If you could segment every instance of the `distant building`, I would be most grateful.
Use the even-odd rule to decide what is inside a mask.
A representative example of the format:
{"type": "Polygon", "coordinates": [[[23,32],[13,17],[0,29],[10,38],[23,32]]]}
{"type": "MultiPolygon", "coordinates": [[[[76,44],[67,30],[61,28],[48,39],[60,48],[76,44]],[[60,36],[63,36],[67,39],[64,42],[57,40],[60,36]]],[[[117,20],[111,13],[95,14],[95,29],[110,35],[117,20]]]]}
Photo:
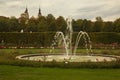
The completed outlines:
{"type": "Polygon", "coordinates": [[[26,6],[26,11],[25,9],[24,13],[21,14],[19,19],[19,23],[23,23],[27,24],[29,20],[29,13],[27,8],[26,6]]]}
{"type": "Polygon", "coordinates": [[[24,13],[21,14],[21,18],[29,19],[29,13],[27,8],[26,6],[26,11],[25,9],[24,13]]]}
{"type": "Polygon", "coordinates": [[[41,9],[39,7],[38,18],[42,16],[41,11],[41,9]]]}
{"type": "MultiPolygon", "coordinates": [[[[24,22],[26,24],[27,24],[30,18],[29,19],[29,14],[27,6],[24,12],[24,13],[21,14],[19,19],[19,23],[24,22]]],[[[37,18],[40,18],[42,16],[40,7],[39,10],[37,18]]],[[[35,19],[35,17],[34,16],[30,17],[35,19]]]]}

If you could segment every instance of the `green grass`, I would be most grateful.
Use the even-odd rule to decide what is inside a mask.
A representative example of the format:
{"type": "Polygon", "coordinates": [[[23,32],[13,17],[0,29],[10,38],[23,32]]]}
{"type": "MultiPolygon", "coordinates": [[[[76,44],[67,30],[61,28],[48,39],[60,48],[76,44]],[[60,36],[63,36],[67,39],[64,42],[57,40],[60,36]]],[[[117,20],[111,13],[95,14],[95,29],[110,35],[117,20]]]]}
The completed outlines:
{"type": "MultiPolygon", "coordinates": [[[[43,62],[40,62],[42,63],[38,62],[29,61],[19,60],[15,59],[16,56],[24,54],[33,54],[40,53],[44,53],[50,50],[48,49],[0,49],[0,64],[5,65],[11,65],[22,66],[41,67],[55,67],[59,68],[57,67],[62,68],[120,68],[120,62],[119,58],[116,62],[104,63],[105,62],[101,63],[89,63],[91,62],[85,63],[70,63],[69,65],[65,65],[64,62],[59,63],[52,61],[54,62],[48,62],[50,63],[46,62],[47,63],[43,62]]],[[[117,55],[115,54],[119,55],[120,50],[116,49],[117,50],[108,50],[98,49],[100,50],[95,49],[93,50],[96,50],[97,53],[95,54],[98,54],[104,51],[107,51],[103,53],[106,54],[108,54],[117,55]]],[[[78,50],[86,52],[85,51],[85,49],[81,49],[83,50],[78,49],[78,50]]]]}
{"type": "Polygon", "coordinates": [[[40,68],[24,67],[12,66],[4,65],[0,65],[0,80],[120,80],[120,69],[69,69],[53,68],[40,68]]]}
{"type": "MultiPolygon", "coordinates": [[[[18,52],[20,54],[31,54],[44,53],[50,53],[50,49],[0,49],[0,53],[11,53],[18,52]]],[[[93,49],[93,53],[98,54],[103,54],[101,53],[105,54],[109,54],[112,55],[110,54],[115,55],[120,55],[120,49],[93,49]]],[[[82,53],[86,54],[86,49],[77,49],[77,53],[82,53]]],[[[56,52],[57,53],[66,52],[64,50],[60,49],[56,49],[55,53],[56,52]]]]}
{"type": "Polygon", "coordinates": [[[18,52],[19,54],[23,54],[34,53],[39,53],[43,50],[45,49],[0,49],[0,53],[3,53],[1,52],[5,53],[9,53],[18,52]]]}
{"type": "MultiPolygon", "coordinates": [[[[28,62],[25,64],[24,65],[24,61],[18,63],[16,64],[20,64],[20,63],[24,66],[27,65],[29,66],[23,67],[21,67],[17,65],[18,66],[11,66],[11,64],[13,65],[17,63],[13,62],[16,60],[14,59],[16,55],[33,53],[43,53],[49,51],[48,49],[0,49],[0,62],[4,62],[1,64],[0,65],[0,80],[120,80],[120,70],[119,68],[115,69],[111,68],[109,69],[103,68],[105,69],[97,68],[93,69],[89,68],[90,69],[86,68],[68,68],[70,69],[64,68],[49,68],[41,67],[41,69],[38,65],[38,67],[34,67],[32,66],[37,64],[32,62],[31,61],[28,65],[28,62]],[[31,68],[29,65],[32,65],[31,68]],[[4,65],[2,65],[3,63],[4,65]],[[5,61],[5,64],[4,63],[5,61]]],[[[107,51],[112,53],[110,54],[119,54],[120,50],[116,49],[118,50],[108,50],[98,49],[94,49],[94,52],[95,50],[97,54],[102,53],[100,52],[107,51]]],[[[78,52],[81,51],[85,52],[85,50],[84,49],[80,50],[79,48],[78,52]]],[[[36,63],[38,64],[40,63],[36,63]]]]}

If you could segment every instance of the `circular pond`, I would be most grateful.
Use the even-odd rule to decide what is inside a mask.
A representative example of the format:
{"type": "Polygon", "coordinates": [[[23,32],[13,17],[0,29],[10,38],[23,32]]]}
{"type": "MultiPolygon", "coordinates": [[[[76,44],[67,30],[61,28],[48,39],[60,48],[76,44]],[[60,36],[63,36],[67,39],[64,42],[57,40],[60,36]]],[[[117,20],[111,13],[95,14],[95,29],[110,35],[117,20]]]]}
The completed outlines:
{"type": "Polygon", "coordinates": [[[41,55],[43,54],[29,54],[27,55],[21,55],[16,57],[17,59],[24,60],[39,61],[43,61],[50,62],[54,61],[59,62],[107,62],[108,60],[108,62],[112,61],[116,61],[116,57],[114,56],[112,56],[108,55],[110,56],[106,55],[96,55],[92,56],[82,55],[74,55],[76,56],[70,55],[69,56],[63,55],[58,55],[50,54],[52,55],[48,54],[50,55],[45,54],[41,55]]]}

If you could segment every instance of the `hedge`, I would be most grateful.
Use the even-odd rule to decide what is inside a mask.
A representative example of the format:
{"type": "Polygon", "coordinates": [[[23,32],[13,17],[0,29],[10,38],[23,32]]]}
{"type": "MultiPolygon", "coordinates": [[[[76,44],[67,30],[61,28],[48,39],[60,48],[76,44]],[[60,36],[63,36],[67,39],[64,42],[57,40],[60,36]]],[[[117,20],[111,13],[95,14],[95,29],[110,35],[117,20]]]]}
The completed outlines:
{"type": "Polygon", "coordinates": [[[105,44],[118,43],[119,45],[120,41],[120,34],[119,33],[111,32],[101,32],[97,33],[90,33],[90,36],[93,43],[103,43],[105,44]]]}
{"type": "MultiPolygon", "coordinates": [[[[13,32],[15,33],[11,32],[13,33],[0,33],[0,46],[19,46],[17,47],[22,46],[27,46],[42,47],[49,47],[52,43],[53,37],[54,39],[55,32],[47,32],[31,33],[19,33],[13,32]]],[[[98,33],[88,33],[91,39],[93,45],[94,44],[98,43],[109,44],[116,43],[120,44],[120,34],[118,33],[113,33],[115,32],[110,33],[104,32],[100,32],[98,33]]],[[[76,40],[77,33],[74,33],[73,36],[73,45],[75,42],[75,38],[76,40]]]]}

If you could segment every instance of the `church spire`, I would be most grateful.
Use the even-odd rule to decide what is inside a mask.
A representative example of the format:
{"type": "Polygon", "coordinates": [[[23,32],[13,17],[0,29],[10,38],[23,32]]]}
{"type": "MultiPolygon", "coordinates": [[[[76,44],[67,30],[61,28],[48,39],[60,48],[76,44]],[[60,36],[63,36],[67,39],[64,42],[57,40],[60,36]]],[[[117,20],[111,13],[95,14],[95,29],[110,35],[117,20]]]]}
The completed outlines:
{"type": "Polygon", "coordinates": [[[27,6],[26,7],[26,8],[24,12],[24,13],[21,14],[21,17],[23,17],[27,19],[29,19],[29,14],[27,6]]]}
{"type": "Polygon", "coordinates": [[[41,9],[39,7],[38,17],[42,16],[41,11],[41,9]]]}
{"type": "Polygon", "coordinates": [[[26,6],[26,9],[24,13],[28,13],[28,8],[26,6]]]}

